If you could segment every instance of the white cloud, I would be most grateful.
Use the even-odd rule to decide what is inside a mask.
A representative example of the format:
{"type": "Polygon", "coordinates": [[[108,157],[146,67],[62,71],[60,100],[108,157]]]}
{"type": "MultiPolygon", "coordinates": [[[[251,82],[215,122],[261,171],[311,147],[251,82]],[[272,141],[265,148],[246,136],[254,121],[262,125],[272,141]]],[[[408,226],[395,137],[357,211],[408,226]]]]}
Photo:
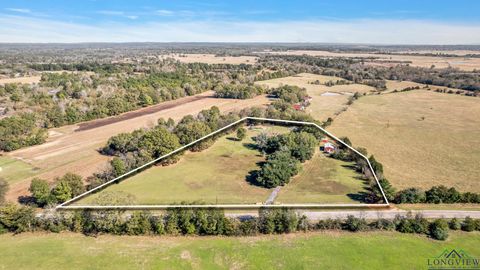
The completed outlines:
{"type": "Polygon", "coordinates": [[[16,12],[21,13],[31,13],[31,10],[27,9],[15,8],[5,8],[5,10],[16,12]]]}
{"type": "Polygon", "coordinates": [[[107,10],[99,10],[101,11],[97,11],[96,13],[104,15],[113,16],[118,16],[126,18],[133,20],[137,19],[140,16],[134,15],[130,15],[124,12],[125,11],[107,10]]]}
{"type": "Polygon", "coordinates": [[[123,16],[125,13],[122,11],[106,10],[101,10],[96,12],[99,14],[108,15],[119,16],[123,16]]]}
{"type": "Polygon", "coordinates": [[[156,10],[156,12],[154,12],[158,15],[163,16],[169,16],[173,15],[174,12],[170,10],[160,9],[162,10],[156,10]]]}
{"type": "MultiPolygon", "coordinates": [[[[351,20],[339,21],[327,20],[268,22],[242,21],[198,20],[138,23],[134,25],[126,23],[106,23],[95,25],[77,24],[45,19],[0,14],[0,42],[143,42],[147,41],[158,42],[317,42],[350,43],[412,44],[480,44],[480,24],[460,24],[431,21],[409,20],[351,20]]],[[[129,16],[122,13],[120,16],[129,16]]]]}

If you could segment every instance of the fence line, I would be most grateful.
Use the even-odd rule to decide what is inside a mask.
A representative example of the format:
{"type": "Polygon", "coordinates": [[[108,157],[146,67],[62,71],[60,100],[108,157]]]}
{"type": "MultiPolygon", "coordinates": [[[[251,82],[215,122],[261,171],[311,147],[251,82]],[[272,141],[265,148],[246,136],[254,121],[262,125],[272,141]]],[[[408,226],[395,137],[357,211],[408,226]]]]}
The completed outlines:
{"type": "MultiPolygon", "coordinates": [[[[288,120],[254,117],[245,117],[202,137],[155,159],[144,164],[100,185],[58,205],[56,209],[114,209],[162,209],[182,207],[199,208],[208,208],[212,207],[217,208],[239,208],[239,206],[250,208],[259,208],[266,207],[266,205],[251,204],[247,205],[226,204],[222,205],[164,205],[114,206],[113,205],[101,206],[88,205],[82,206],[70,206],[68,205],[92,193],[108,186],[115,182],[135,173],[142,169],[154,164],[161,160],[169,157],[188,148],[189,147],[245,121],[250,120],[274,123],[280,123],[307,126],[314,126],[330,137],[334,140],[340,143],[365,159],[382,194],[385,204],[359,204],[363,207],[389,206],[389,203],[376,175],[367,157],[320,126],[312,122],[308,122],[288,120]]],[[[308,204],[309,207],[358,207],[360,205],[353,204],[308,204]]],[[[303,204],[281,204],[277,205],[270,205],[267,207],[294,207],[303,208],[302,205],[307,206],[303,204]]]]}

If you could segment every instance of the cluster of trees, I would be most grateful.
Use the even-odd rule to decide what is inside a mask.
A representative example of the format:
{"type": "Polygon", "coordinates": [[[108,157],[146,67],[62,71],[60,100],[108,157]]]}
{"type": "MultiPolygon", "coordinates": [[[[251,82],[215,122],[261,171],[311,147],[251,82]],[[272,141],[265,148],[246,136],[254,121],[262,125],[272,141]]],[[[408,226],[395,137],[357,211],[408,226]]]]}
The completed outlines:
{"type": "Polygon", "coordinates": [[[403,217],[399,216],[392,220],[381,218],[371,221],[353,216],[348,216],[345,220],[339,219],[330,219],[311,222],[306,217],[287,209],[260,209],[258,217],[244,218],[240,219],[226,217],[221,209],[195,209],[183,208],[169,209],[165,214],[160,215],[147,211],[143,211],[89,210],[65,212],[47,211],[40,215],[35,214],[34,208],[27,206],[20,206],[13,204],[8,204],[0,207],[0,233],[12,232],[19,233],[33,231],[43,231],[54,232],[69,231],[91,235],[103,234],[126,235],[210,235],[241,236],[263,234],[281,234],[302,231],[327,230],[344,230],[354,232],[378,230],[395,230],[402,233],[410,233],[425,234],[436,240],[444,240],[448,238],[449,230],[480,231],[480,220],[468,217],[463,220],[455,219],[438,219],[430,221],[419,215],[415,216],[408,215],[403,217]]]}
{"type": "Polygon", "coordinates": [[[265,132],[254,138],[258,149],[267,155],[266,162],[263,163],[260,170],[252,172],[250,178],[253,183],[269,188],[287,184],[292,176],[296,175],[299,170],[300,163],[305,161],[311,159],[313,155],[318,142],[315,136],[306,132],[289,132],[291,133],[272,136],[268,136],[265,132]]]}
{"type": "Polygon", "coordinates": [[[98,73],[102,72],[113,73],[117,73],[121,71],[131,71],[133,68],[131,64],[122,64],[118,63],[116,64],[106,63],[106,64],[94,62],[85,62],[81,63],[37,63],[28,65],[28,67],[37,71],[89,71],[98,73]]]}
{"type": "Polygon", "coordinates": [[[215,87],[215,97],[220,98],[244,99],[252,98],[258,95],[265,94],[267,90],[263,87],[258,85],[248,84],[220,84],[215,87]]]}
{"type": "Polygon", "coordinates": [[[19,87],[14,84],[3,87],[1,91],[15,102],[23,102],[27,106],[36,106],[36,113],[18,113],[0,120],[0,150],[11,151],[23,147],[43,143],[46,136],[45,128],[56,127],[120,114],[129,111],[161,102],[199,93],[212,88],[212,83],[207,80],[194,79],[187,75],[177,72],[157,73],[146,76],[132,76],[122,79],[115,78],[113,83],[108,79],[95,76],[86,77],[80,74],[56,73],[42,74],[41,88],[19,87]],[[122,87],[111,93],[105,95],[102,89],[113,84],[118,84],[122,87]],[[46,93],[42,88],[49,89],[54,88],[53,92],[46,93]],[[99,85],[104,85],[101,89],[99,85]]]}
{"type": "Polygon", "coordinates": [[[428,190],[424,191],[418,188],[409,188],[399,191],[395,195],[394,203],[433,203],[437,204],[442,203],[480,203],[480,194],[478,193],[468,192],[462,193],[458,191],[453,187],[448,188],[448,187],[441,185],[439,186],[434,186],[428,190]]]}
{"type": "MultiPolygon", "coordinates": [[[[347,80],[340,80],[332,81],[334,80],[330,80],[325,83],[325,86],[330,87],[337,85],[347,85],[351,84],[351,82],[347,80]]],[[[315,84],[320,84],[318,80],[317,81],[316,79],[315,84]]]]}
{"type": "Polygon", "coordinates": [[[307,96],[307,93],[305,88],[301,88],[297,86],[284,85],[270,90],[270,95],[274,96],[284,102],[291,104],[302,102],[304,101],[306,96],[307,96]]]}
{"type": "Polygon", "coordinates": [[[37,117],[34,113],[23,113],[21,114],[12,116],[0,119],[0,150],[7,151],[12,151],[24,147],[43,143],[46,140],[47,134],[45,129],[38,126],[36,121],[37,117]]]}
{"type": "Polygon", "coordinates": [[[50,206],[60,203],[62,203],[68,200],[85,192],[86,190],[81,176],[71,173],[67,173],[63,176],[55,179],[54,183],[52,185],[47,181],[43,179],[37,178],[32,179],[29,189],[31,193],[32,203],[39,207],[43,207],[50,206]]]}

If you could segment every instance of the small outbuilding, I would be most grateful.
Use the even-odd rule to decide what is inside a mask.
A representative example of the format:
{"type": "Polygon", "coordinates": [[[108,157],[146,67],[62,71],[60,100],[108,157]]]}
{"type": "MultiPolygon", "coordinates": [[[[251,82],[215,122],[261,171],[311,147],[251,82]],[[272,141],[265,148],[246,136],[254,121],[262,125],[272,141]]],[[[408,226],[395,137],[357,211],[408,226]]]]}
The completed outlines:
{"type": "Polygon", "coordinates": [[[328,142],[324,144],[323,149],[324,152],[330,154],[334,153],[336,148],[335,149],[335,145],[329,142],[328,142]]]}

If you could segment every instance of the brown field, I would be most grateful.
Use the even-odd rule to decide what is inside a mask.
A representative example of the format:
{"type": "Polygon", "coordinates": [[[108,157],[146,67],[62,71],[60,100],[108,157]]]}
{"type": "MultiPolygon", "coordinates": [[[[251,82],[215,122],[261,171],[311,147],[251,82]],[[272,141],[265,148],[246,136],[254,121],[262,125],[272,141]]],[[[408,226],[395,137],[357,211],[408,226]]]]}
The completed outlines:
{"type": "Polygon", "coordinates": [[[325,51],[301,50],[290,50],[292,51],[278,52],[267,52],[265,53],[291,55],[307,55],[325,57],[339,57],[362,58],[368,58],[372,57],[379,58],[369,63],[376,65],[392,66],[391,61],[398,62],[411,62],[410,65],[414,66],[430,68],[433,64],[437,68],[446,68],[450,66],[459,69],[469,71],[476,69],[480,69],[480,58],[452,57],[410,55],[395,55],[383,54],[361,53],[347,53],[343,52],[341,53],[325,51]]]}
{"type": "MultiPolygon", "coordinates": [[[[394,90],[399,90],[399,91],[408,87],[417,87],[417,86],[423,89],[423,88],[427,86],[426,84],[423,84],[410,81],[398,81],[386,80],[387,84],[386,85],[388,90],[381,93],[386,93],[390,92],[394,90]]],[[[442,90],[446,89],[448,91],[450,90],[455,92],[459,91],[463,93],[469,92],[464,90],[456,88],[445,87],[445,86],[428,85],[428,89],[427,87],[426,90],[435,90],[439,89],[442,90]]]]}
{"type": "Polygon", "coordinates": [[[319,94],[327,92],[348,93],[353,93],[357,92],[364,93],[376,90],[374,88],[366,85],[359,84],[341,85],[337,85],[329,87],[322,85],[311,84],[318,79],[322,83],[330,81],[343,80],[343,78],[333,76],[329,76],[319,75],[307,73],[300,73],[292,76],[262,81],[256,82],[256,84],[269,86],[270,87],[278,87],[282,85],[293,85],[301,87],[306,88],[309,94],[319,94]]]}
{"type": "Polygon", "coordinates": [[[318,94],[313,93],[309,95],[313,97],[311,105],[306,108],[306,112],[313,116],[316,120],[325,121],[329,118],[334,118],[342,112],[348,107],[347,103],[350,96],[348,95],[326,96],[322,96],[318,94]]]}
{"type": "Polygon", "coordinates": [[[311,105],[307,107],[306,112],[309,113],[317,119],[324,121],[329,117],[334,117],[346,108],[346,103],[348,100],[349,96],[356,92],[363,93],[367,93],[375,90],[375,88],[365,85],[359,84],[341,85],[337,85],[329,87],[322,85],[310,84],[318,79],[322,83],[330,81],[343,80],[339,77],[319,75],[307,73],[302,73],[297,75],[281,78],[257,82],[257,84],[265,85],[271,87],[277,87],[283,85],[293,85],[305,88],[307,89],[307,93],[312,97],[311,105]],[[330,93],[330,95],[325,95],[325,93],[330,93]]]}
{"type": "Polygon", "coordinates": [[[8,78],[0,78],[0,85],[1,85],[9,83],[17,83],[28,84],[39,83],[41,78],[41,76],[28,76],[26,77],[8,78]]]}
{"type": "Polygon", "coordinates": [[[348,136],[355,146],[367,148],[370,154],[374,154],[377,159],[383,163],[386,176],[396,188],[418,187],[429,188],[434,185],[442,185],[453,186],[462,191],[480,191],[480,131],[480,100],[476,98],[438,93],[431,91],[416,90],[412,91],[385,95],[373,95],[362,97],[358,100],[343,113],[336,118],[329,130],[338,136],[348,136]]]}
{"type": "Polygon", "coordinates": [[[210,64],[253,64],[257,61],[257,57],[251,56],[223,56],[219,57],[212,54],[168,54],[170,55],[159,56],[162,58],[173,58],[181,62],[186,63],[197,63],[195,62],[210,64]]]}
{"type": "MultiPolygon", "coordinates": [[[[124,132],[130,132],[139,128],[153,126],[159,118],[172,118],[176,121],[189,114],[196,114],[202,110],[215,106],[219,107],[222,112],[240,110],[247,107],[264,105],[269,102],[267,98],[262,96],[247,100],[223,99],[212,98],[213,92],[207,92],[196,96],[188,97],[162,103],[157,111],[152,111],[148,114],[138,113],[144,110],[152,110],[148,107],[135,112],[125,114],[138,114],[131,118],[122,115],[111,118],[126,118],[121,122],[103,119],[49,130],[49,137],[46,143],[39,145],[18,150],[7,154],[8,157],[22,160],[39,169],[39,173],[35,175],[46,179],[52,179],[67,172],[74,172],[85,177],[104,168],[108,157],[100,155],[97,151],[99,147],[103,146],[111,136],[124,132]],[[198,96],[202,96],[206,98],[198,99],[198,96]]],[[[8,199],[15,200],[19,195],[26,195],[31,176],[11,185],[8,199]]]]}

